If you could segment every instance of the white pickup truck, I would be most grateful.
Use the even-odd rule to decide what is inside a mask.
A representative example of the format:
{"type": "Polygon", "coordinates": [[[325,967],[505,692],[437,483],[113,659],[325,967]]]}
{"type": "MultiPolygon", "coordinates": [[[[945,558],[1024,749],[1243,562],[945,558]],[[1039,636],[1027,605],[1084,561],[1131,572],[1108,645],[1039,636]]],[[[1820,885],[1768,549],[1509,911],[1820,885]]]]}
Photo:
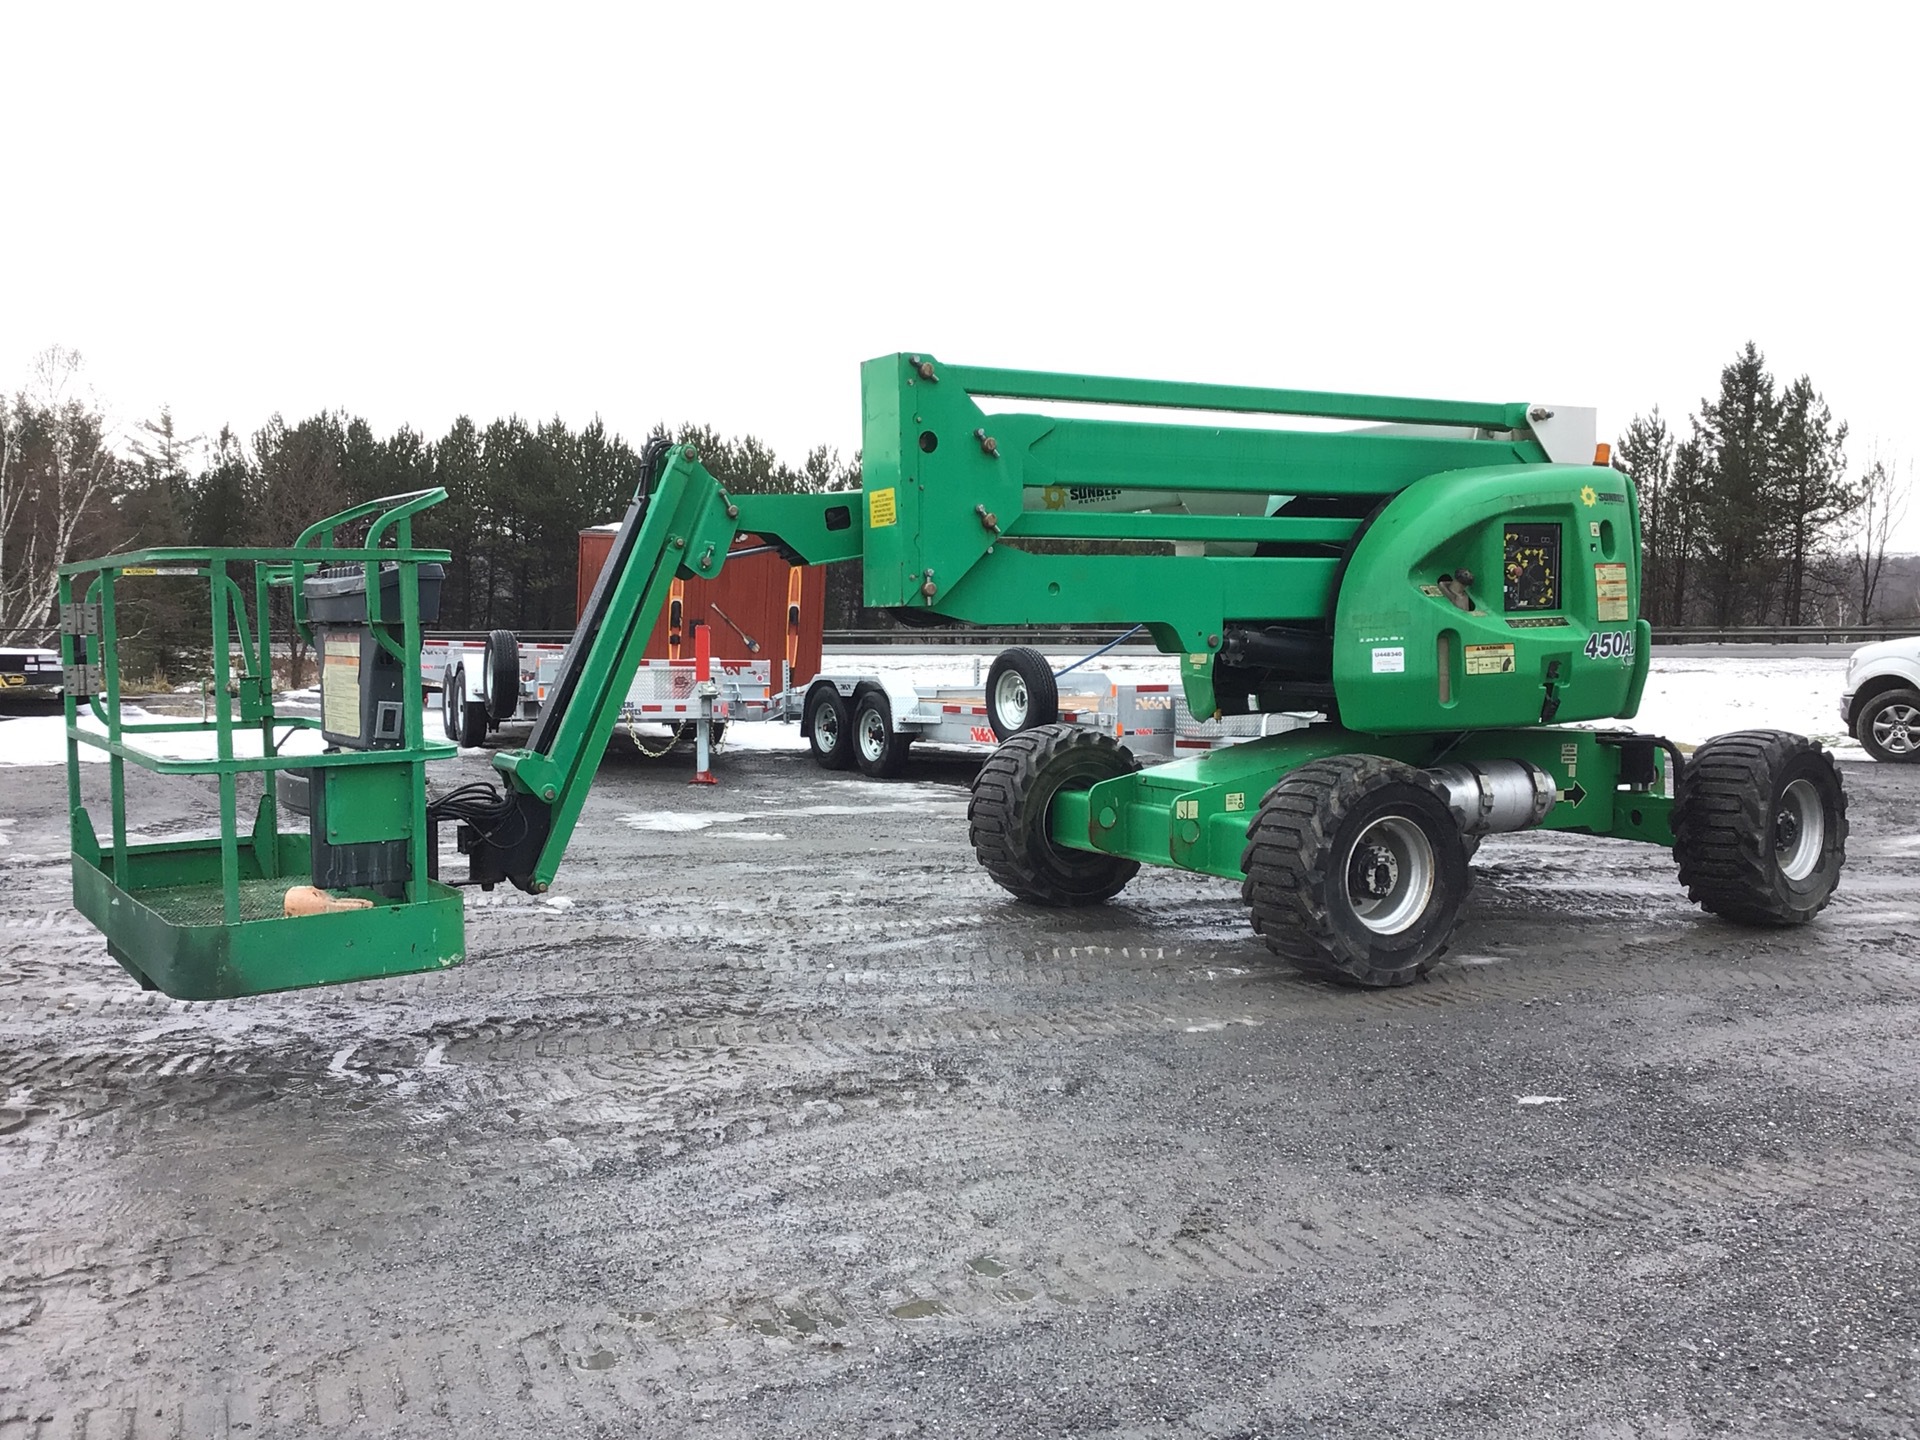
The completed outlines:
{"type": "Polygon", "coordinates": [[[1868,644],[1852,652],[1840,706],[1842,720],[1871,756],[1879,761],[1912,762],[1920,758],[1920,637],[1908,637],[1868,644]]]}

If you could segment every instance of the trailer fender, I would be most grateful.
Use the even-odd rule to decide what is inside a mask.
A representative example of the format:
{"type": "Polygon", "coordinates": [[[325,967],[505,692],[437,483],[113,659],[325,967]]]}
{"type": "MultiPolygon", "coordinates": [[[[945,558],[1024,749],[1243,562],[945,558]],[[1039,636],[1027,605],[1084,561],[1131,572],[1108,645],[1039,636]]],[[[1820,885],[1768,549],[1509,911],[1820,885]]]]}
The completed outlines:
{"type": "Polygon", "coordinates": [[[811,739],[812,727],[810,715],[813,697],[824,687],[835,690],[851,712],[857,694],[863,686],[877,683],[876,678],[871,676],[837,675],[818,675],[808,686],[802,702],[800,735],[805,738],[811,739]]]}
{"type": "Polygon", "coordinates": [[[924,727],[905,723],[905,719],[921,708],[922,702],[918,689],[909,681],[886,677],[869,677],[856,690],[853,705],[857,707],[858,701],[866,692],[879,691],[887,698],[894,733],[918,734],[924,727]]]}

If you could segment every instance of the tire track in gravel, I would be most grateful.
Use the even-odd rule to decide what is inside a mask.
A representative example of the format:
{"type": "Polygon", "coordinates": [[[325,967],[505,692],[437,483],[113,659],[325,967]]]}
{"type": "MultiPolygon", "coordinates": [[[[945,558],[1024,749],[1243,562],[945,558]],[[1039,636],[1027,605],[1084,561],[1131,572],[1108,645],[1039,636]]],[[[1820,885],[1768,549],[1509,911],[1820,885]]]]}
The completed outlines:
{"type": "MultiPolygon", "coordinates": [[[[849,992],[872,995],[879,1013],[812,1014],[790,994],[786,1013],[768,1015],[752,1001],[711,1002],[708,1016],[636,1013],[608,1001],[630,966],[549,962],[537,989],[500,972],[409,977],[355,987],[364,1001],[391,1000],[429,986],[463,986],[459,998],[520,999],[547,1012],[487,1013],[406,1029],[409,1013],[398,1012],[399,1034],[367,1035],[352,1044],[350,1079],[405,1085],[434,1069],[613,1056],[668,1058],[709,1051],[790,1053],[814,1058],[808,1069],[864,1059],[883,1060],[944,1046],[1094,1040],[1244,1024],[1312,1023],[1327,1018],[1442,1012],[1463,1006],[1570,1001],[1592,990],[1662,972],[1693,996],[1750,991],[1818,996],[1825,1003],[1908,1003],[1920,990],[1920,967],[1888,944],[1841,962],[1754,965],[1752,932],[1704,924],[1684,966],[1648,951],[1665,940],[1626,941],[1624,951],[1584,964],[1558,956],[1497,955],[1441,966],[1421,984],[1364,993],[1275,965],[1232,964],[1243,956],[1145,946],[1061,945],[1037,951],[992,949],[956,956],[925,970],[845,969],[832,962],[790,962],[775,968],[818,980],[842,1012],[849,992]],[[1089,1007],[1033,1003],[1032,989],[1052,997],[1121,980],[1166,986],[1174,996],[1089,1007]],[[900,1008],[896,988],[943,991],[942,1003],[900,1008]],[[1014,990],[988,1004],[950,1004],[965,988],[1014,990]],[[566,1011],[570,997],[590,1002],[585,1010],[566,1011]]],[[[60,1047],[0,1043],[0,1087],[43,1094],[55,1088],[132,1086],[155,1079],[260,1076],[298,1081],[342,1070],[337,1046],[319,1050],[293,1027],[300,1001],[253,1018],[263,1032],[246,1040],[161,1036],[141,1047],[88,1050],[70,1018],[60,1047]]],[[[134,1007],[189,1017],[199,1008],[134,992],[135,1000],[96,1000],[85,1013],[101,1015],[134,1007]]],[[[711,957],[694,956],[687,972],[712,987],[711,957]]],[[[768,968],[749,961],[731,968],[752,974],[768,968]]]]}
{"type": "MultiPolygon", "coordinates": [[[[824,1380],[878,1347],[1046,1323],[1065,1310],[1135,1308],[1142,1297],[1192,1288],[1260,1286],[1301,1270],[1392,1269],[1396,1253],[1457,1245],[1497,1248],[1545,1239],[1678,1230],[1686,1221],[1871,1189],[1889,1200],[1911,1200],[1920,1188],[1920,1147],[1901,1145],[1752,1161],[1733,1168],[1685,1167],[1607,1181],[1568,1182],[1510,1193],[1278,1208],[1254,1221],[1223,1222],[1203,1212],[1169,1235],[1130,1233],[1106,1245],[1058,1248],[1008,1235],[994,1254],[821,1284],[802,1280],[747,1294],[734,1290],[500,1328],[500,1317],[370,1340],[330,1354],[284,1356],[276,1370],[225,1396],[201,1386],[192,1395],[164,1382],[112,1384],[104,1405],[65,1414],[31,1396],[12,1415],[91,1436],[104,1421],[112,1433],[195,1437],[234,1433],[240,1422],[276,1434],[364,1429],[376,1433],[476,1433],[466,1427],[509,1416],[631,1416],[653,1400],[664,1378],[691,1395],[702,1382],[734,1383],[747,1372],[766,1380],[824,1380]]],[[[28,1292],[56,1305],[61,1287],[110,1288],[127,1299],[163,1283],[186,1289],[221,1266],[253,1263],[264,1250],[219,1252],[198,1270],[161,1256],[136,1278],[103,1276],[97,1262],[71,1248],[24,1251],[0,1275],[0,1295],[28,1292]]],[[[963,1145],[947,1159],[954,1164],[986,1157],[963,1145]]],[[[866,1170],[883,1181],[895,1161],[866,1170]]]]}

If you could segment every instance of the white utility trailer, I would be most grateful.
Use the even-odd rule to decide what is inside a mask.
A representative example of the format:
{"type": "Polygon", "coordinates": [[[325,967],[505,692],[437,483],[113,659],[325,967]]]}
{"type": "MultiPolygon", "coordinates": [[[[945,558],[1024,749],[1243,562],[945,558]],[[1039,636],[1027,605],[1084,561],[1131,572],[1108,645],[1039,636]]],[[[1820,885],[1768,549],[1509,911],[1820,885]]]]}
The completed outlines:
{"type": "MultiPolygon", "coordinates": [[[[898,773],[915,741],[989,752],[1010,734],[1057,721],[1111,733],[1147,765],[1304,723],[1304,718],[1261,714],[1201,722],[1187,712],[1178,683],[1120,681],[1076,665],[1056,676],[1047,657],[1031,647],[1014,647],[996,656],[982,684],[935,684],[897,670],[829,670],[797,689],[784,662],[712,660],[712,743],[730,723],[798,720],[814,760],[828,769],[854,769],[880,779],[898,773]]],[[[423,643],[422,674],[440,685],[446,734],[459,745],[480,746],[494,727],[533,723],[562,666],[565,644],[521,641],[510,631],[496,630],[483,639],[431,637],[423,643]]],[[[659,756],[691,736],[702,707],[694,660],[643,660],[619,716],[619,731],[644,756],[659,756]]]]}
{"type": "Polygon", "coordinates": [[[1111,733],[1145,764],[1306,724],[1306,717],[1254,715],[1202,722],[1190,716],[1178,683],[1115,681],[1099,671],[1053,670],[1047,656],[1029,647],[1014,647],[997,655],[982,685],[926,685],[910,675],[874,672],[824,673],[808,685],[800,713],[802,733],[816,762],[829,769],[855,768],[873,777],[897,774],[915,741],[990,750],[1012,735],[1039,725],[1060,722],[1111,733]]]}

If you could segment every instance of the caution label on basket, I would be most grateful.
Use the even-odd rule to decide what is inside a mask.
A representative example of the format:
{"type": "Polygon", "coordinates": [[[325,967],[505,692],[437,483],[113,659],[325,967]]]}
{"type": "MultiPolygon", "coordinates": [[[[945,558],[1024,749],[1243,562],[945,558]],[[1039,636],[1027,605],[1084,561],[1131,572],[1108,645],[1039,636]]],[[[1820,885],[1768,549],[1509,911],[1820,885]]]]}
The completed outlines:
{"type": "Polygon", "coordinates": [[[336,734],[358,736],[361,732],[361,650],[359,634],[327,635],[321,678],[323,729],[336,734]]]}
{"type": "Polygon", "coordinates": [[[873,529],[895,526],[897,522],[896,492],[893,487],[872,490],[868,495],[869,513],[868,528],[873,529]]]}

